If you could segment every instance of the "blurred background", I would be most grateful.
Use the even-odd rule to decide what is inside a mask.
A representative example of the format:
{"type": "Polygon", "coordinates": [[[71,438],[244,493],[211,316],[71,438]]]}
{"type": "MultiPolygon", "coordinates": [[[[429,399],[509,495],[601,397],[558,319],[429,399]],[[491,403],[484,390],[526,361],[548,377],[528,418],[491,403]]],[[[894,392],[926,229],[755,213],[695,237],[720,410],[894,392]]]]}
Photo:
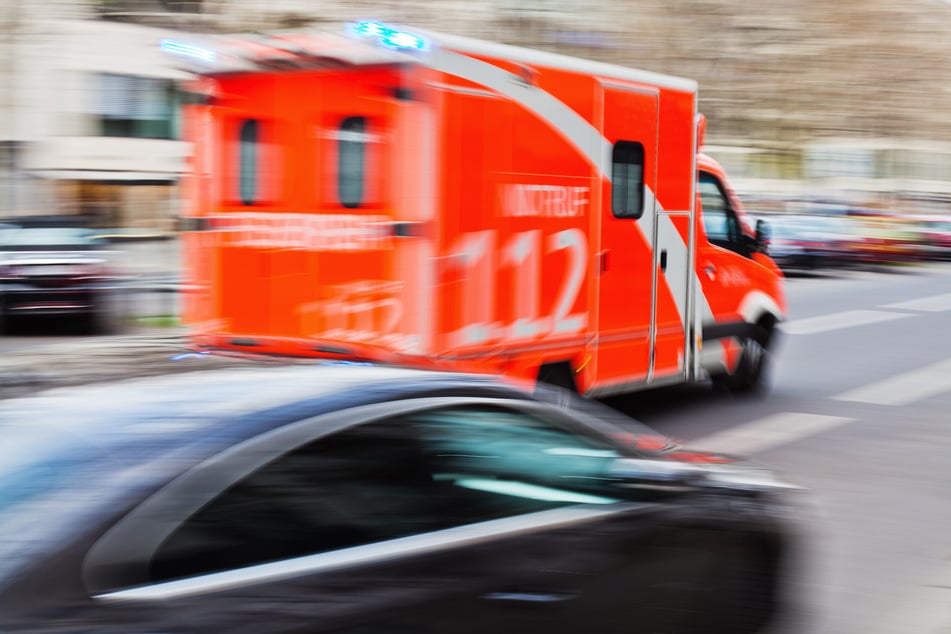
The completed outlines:
{"type": "Polygon", "coordinates": [[[99,224],[168,230],[176,207],[175,185],[189,151],[180,140],[176,83],[183,78],[158,51],[158,39],[172,31],[226,32],[297,28],[366,16],[560,52],[698,79],[701,89],[700,106],[709,119],[708,151],[726,165],[742,195],[766,202],[831,198],[855,205],[909,211],[943,210],[951,196],[951,120],[947,115],[951,71],[946,63],[951,47],[951,3],[933,0],[907,2],[787,0],[772,3],[683,0],[678,2],[595,0],[568,2],[558,0],[462,2],[457,0],[366,2],[281,0],[39,0],[3,4],[0,80],[0,209],[9,214],[40,210],[91,215],[99,224]]]}
{"type": "Polygon", "coordinates": [[[175,32],[243,32],[309,27],[363,16],[548,50],[697,79],[700,84],[700,108],[709,119],[706,151],[724,164],[749,211],[755,214],[836,215],[861,220],[833,225],[778,219],[776,254],[788,270],[842,263],[948,257],[951,230],[942,217],[951,207],[951,117],[946,116],[951,90],[951,3],[940,0],[913,0],[899,5],[882,0],[739,2],[723,0],[635,1],[489,0],[477,3],[454,0],[406,0],[351,2],[332,0],[40,0],[3,3],[0,16],[0,218],[37,214],[78,216],[121,246],[125,270],[161,283],[174,275],[175,244],[140,244],[173,237],[179,206],[178,181],[188,165],[189,147],[180,135],[179,84],[186,76],[159,52],[158,39],[175,32]]]}
{"type": "MultiPolygon", "coordinates": [[[[0,222],[55,217],[89,230],[72,240],[66,260],[127,283],[125,314],[177,323],[179,184],[189,165],[190,149],[180,131],[181,83],[189,77],[160,53],[159,39],[178,33],[222,33],[304,28],[363,17],[542,49],[696,79],[708,124],[706,152],[724,164],[748,212],[772,225],[771,254],[789,275],[789,313],[770,398],[748,402],[695,385],[662,391],[611,404],[673,438],[749,455],[776,467],[810,490],[804,574],[795,577],[807,611],[827,625],[789,628],[796,634],[951,632],[951,508],[948,504],[951,391],[951,340],[946,335],[951,299],[951,219],[951,1],[819,0],[481,0],[405,0],[352,2],[341,0],[10,0],[0,3],[0,222]]],[[[35,338],[0,337],[0,397],[32,394],[43,387],[167,372],[182,344],[153,337],[139,346],[102,339],[41,347],[35,338]]],[[[92,318],[83,330],[109,330],[92,318]]],[[[0,225],[0,279],[3,271],[3,229],[0,225]]]]}

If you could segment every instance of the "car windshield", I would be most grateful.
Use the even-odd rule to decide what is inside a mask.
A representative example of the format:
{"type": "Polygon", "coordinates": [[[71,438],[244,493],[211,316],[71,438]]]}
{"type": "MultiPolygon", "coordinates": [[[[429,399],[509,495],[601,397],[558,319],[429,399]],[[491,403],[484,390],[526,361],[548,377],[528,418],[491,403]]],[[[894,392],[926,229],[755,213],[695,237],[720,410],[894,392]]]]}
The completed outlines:
{"type": "Polygon", "coordinates": [[[37,247],[61,247],[92,248],[102,244],[101,240],[95,237],[94,233],[88,229],[71,227],[0,227],[0,249],[25,249],[37,247]]]}

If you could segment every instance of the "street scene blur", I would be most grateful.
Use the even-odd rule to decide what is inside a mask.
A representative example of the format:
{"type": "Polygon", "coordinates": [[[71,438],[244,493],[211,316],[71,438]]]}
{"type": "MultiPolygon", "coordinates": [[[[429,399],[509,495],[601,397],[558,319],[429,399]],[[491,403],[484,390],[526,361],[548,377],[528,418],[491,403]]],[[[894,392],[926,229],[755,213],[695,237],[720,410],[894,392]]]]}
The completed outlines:
{"type": "Polygon", "coordinates": [[[950,2],[918,0],[898,6],[882,2],[565,1],[39,0],[0,8],[0,632],[570,632],[829,634],[951,634],[951,507],[946,503],[951,387],[951,235],[950,2]]]}

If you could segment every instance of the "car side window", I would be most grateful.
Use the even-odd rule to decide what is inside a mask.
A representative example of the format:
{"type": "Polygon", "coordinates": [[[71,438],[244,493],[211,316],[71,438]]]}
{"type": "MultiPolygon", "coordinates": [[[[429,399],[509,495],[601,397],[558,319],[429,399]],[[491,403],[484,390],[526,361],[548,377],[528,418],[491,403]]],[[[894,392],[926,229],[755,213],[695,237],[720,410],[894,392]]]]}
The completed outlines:
{"type": "Polygon", "coordinates": [[[434,478],[466,505],[452,511],[454,524],[477,522],[578,503],[604,504],[618,501],[607,487],[604,479],[611,461],[620,456],[610,447],[554,426],[547,421],[519,412],[494,408],[458,408],[418,413],[412,417],[425,454],[431,466],[434,478]]]}
{"type": "Polygon", "coordinates": [[[151,559],[150,577],[155,582],[330,551],[573,504],[613,504],[602,478],[615,454],[611,448],[553,426],[539,418],[505,408],[481,407],[449,407],[418,412],[356,426],[294,449],[233,484],[182,523],[161,544],[151,559]]]}
{"type": "Polygon", "coordinates": [[[739,220],[733,210],[716,177],[706,172],[700,172],[698,184],[702,207],[701,212],[705,231],[709,240],[713,244],[738,253],[742,255],[748,255],[748,248],[745,242],[739,220]]]}

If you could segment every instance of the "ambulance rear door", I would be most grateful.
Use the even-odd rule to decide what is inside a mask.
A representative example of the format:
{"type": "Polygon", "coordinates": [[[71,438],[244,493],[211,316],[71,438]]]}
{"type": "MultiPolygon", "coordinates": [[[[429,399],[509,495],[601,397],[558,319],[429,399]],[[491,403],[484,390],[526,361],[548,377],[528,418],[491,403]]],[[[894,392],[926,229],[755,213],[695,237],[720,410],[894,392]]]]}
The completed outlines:
{"type": "Polygon", "coordinates": [[[431,256],[426,227],[432,216],[431,186],[426,180],[432,153],[428,107],[419,93],[408,87],[413,69],[390,66],[275,74],[267,98],[256,101],[252,90],[233,96],[222,112],[222,132],[232,140],[223,144],[226,193],[218,227],[224,236],[218,264],[220,312],[231,334],[255,338],[260,350],[305,345],[306,351],[361,355],[378,350],[421,355],[428,350],[429,314],[424,296],[430,285],[431,256]]]}

